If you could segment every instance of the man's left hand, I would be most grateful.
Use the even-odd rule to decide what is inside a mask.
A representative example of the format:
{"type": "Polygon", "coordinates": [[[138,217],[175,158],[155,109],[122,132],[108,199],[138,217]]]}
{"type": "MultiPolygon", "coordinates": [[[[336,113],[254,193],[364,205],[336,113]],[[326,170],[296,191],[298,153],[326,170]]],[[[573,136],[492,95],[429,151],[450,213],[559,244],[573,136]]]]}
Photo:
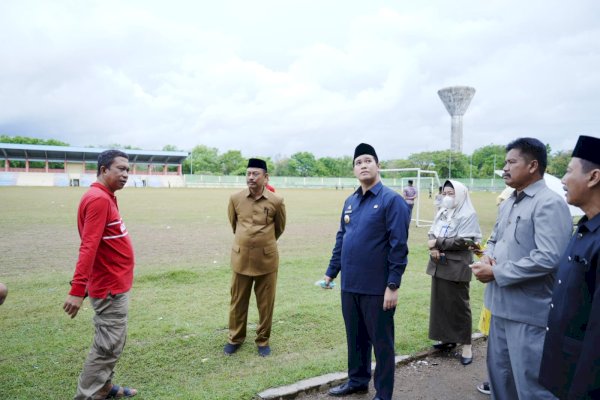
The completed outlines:
{"type": "Polygon", "coordinates": [[[383,309],[384,310],[389,310],[395,308],[397,304],[398,300],[398,290],[392,290],[388,288],[386,288],[384,296],[383,309]]]}

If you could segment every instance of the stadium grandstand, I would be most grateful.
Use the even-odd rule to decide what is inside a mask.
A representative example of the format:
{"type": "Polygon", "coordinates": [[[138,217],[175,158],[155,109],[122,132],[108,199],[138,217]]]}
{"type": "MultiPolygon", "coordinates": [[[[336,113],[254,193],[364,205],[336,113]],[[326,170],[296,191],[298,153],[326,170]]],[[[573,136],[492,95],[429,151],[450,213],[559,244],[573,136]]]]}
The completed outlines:
{"type": "MultiPolygon", "coordinates": [[[[97,162],[98,155],[108,149],[96,148],[82,148],[78,147],[0,143],[0,186],[88,186],[96,180],[97,162]]],[[[182,163],[188,156],[188,152],[172,151],[153,151],[122,149],[128,155],[131,168],[127,186],[144,187],[181,187],[185,185],[182,172],[182,163]]]]}

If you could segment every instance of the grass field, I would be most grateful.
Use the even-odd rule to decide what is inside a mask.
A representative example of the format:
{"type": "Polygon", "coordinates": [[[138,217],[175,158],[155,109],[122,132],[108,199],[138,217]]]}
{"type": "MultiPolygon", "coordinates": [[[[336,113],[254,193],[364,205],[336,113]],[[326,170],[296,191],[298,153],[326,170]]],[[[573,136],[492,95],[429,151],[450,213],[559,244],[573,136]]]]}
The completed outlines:
{"type": "MultiPolygon", "coordinates": [[[[262,390],[332,371],[344,371],[346,359],[345,336],[341,314],[339,290],[320,290],[313,283],[322,278],[329,260],[343,200],[351,191],[319,190],[282,190],[288,213],[287,229],[280,241],[280,267],[271,344],[273,355],[267,358],[258,358],[253,340],[257,316],[254,298],[250,306],[248,338],[241,350],[230,358],[222,355],[222,347],[226,341],[230,278],[229,253],[233,238],[226,216],[227,200],[233,189],[140,189],[128,188],[118,193],[121,212],[132,238],[136,254],[136,276],[131,298],[128,341],[123,356],[117,366],[115,382],[140,389],[139,399],[250,399],[262,390]]],[[[84,188],[45,188],[1,187],[0,192],[0,280],[9,286],[9,298],[0,308],[0,397],[8,399],[63,399],[72,397],[78,376],[93,336],[92,311],[87,300],[77,317],[71,320],[62,310],[77,256],[79,241],[76,225],[76,209],[84,188]]],[[[417,228],[412,225],[409,242],[409,265],[403,279],[396,316],[396,350],[398,354],[414,353],[431,345],[427,338],[430,277],[424,273],[428,255],[426,244],[427,228],[417,228]]],[[[490,233],[496,213],[494,193],[476,193],[471,196],[478,211],[485,238],[490,233]]],[[[483,284],[472,281],[471,300],[475,327],[480,312],[483,284]]],[[[432,209],[431,199],[422,199],[421,207],[432,209]]]]}

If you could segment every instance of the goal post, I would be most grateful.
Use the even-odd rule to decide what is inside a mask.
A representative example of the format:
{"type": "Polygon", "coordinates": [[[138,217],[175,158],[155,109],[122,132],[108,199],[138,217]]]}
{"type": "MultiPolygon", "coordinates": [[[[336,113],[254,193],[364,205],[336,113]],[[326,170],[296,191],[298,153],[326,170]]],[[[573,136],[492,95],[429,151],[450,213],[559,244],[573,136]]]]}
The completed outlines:
{"type": "Polygon", "coordinates": [[[434,220],[423,218],[423,213],[420,205],[421,203],[420,199],[422,195],[422,189],[426,188],[425,184],[429,184],[429,189],[434,197],[437,192],[437,188],[441,185],[437,171],[424,170],[417,168],[395,168],[393,169],[381,169],[380,172],[397,172],[406,173],[410,172],[415,176],[403,177],[400,179],[401,184],[400,189],[402,193],[405,186],[404,182],[412,179],[415,183],[415,188],[418,190],[416,203],[413,209],[413,215],[411,219],[413,222],[414,220],[417,227],[427,227],[432,225],[433,221],[434,220]]]}

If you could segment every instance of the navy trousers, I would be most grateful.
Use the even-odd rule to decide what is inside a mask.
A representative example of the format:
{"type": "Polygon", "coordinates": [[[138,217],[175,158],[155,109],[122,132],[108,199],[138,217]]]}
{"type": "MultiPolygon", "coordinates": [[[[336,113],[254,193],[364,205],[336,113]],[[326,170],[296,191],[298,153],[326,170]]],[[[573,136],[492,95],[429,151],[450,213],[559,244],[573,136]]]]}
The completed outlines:
{"type": "Polygon", "coordinates": [[[345,323],[347,340],[349,385],[353,387],[367,387],[371,377],[371,359],[372,349],[374,349],[376,364],[374,376],[374,386],[377,392],[377,396],[384,400],[392,399],[394,380],[395,366],[394,317],[395,309],[383,311],[383,296],[364,295],[342,291],[341,295],[342,311],[345,323]]]}

